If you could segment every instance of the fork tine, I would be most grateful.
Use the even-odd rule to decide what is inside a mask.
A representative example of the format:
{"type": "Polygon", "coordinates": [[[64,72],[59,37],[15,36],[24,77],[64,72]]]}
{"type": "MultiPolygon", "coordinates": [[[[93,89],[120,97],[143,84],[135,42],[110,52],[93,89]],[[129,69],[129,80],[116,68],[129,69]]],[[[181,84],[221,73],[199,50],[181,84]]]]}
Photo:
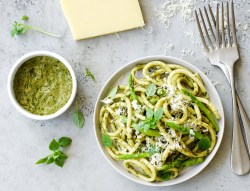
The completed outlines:
{"type": "Polygon", "coordinates": [[[230,28],[229,15],[229,5],[228,0],[226,5],[227,9],[226,13],[228,14],[226,14],[227,18],[227,32],[228,46],[231,46],[230,32],[230,28]]]}
{"type": "Polygon", "coordinates": [[[210,5],[208,5],[210,14],[213,22],[214,26],[216,26],[216,23],[214,15],[212,9],[210,5]]]}
{"type": "Polygon", "coordinates": [[[203,16],[202,11],[201,13],[201,9],[199,9],[200,17],[202,21],[203,27],[207,38],[209,42],[209,46],[211,46],[211,49],[213,47],[212,42],[210,38],[210,36],[207,29],[203,16]]]}
{"type": "MultiPolygon", "coordinates": [[[[213,40],[216,41],[215,34],[210,21],[206,7],[204,5],[204,10],[206,17],[206,18],[208,22],[209,28],[211,31],[212,37],[213,35],[213,40]]],[[[213,18],[214,20],[214,17],[213,18]]]]}
{"type": "Polygon", "coordinates": [[[195,9],[195,15],[198,28],[200,36],[203,46],[204,49],[207,53],[209,50],[206,44],[202,31],[198,17],[197,11],[195,9]]]}
{"type": "Polygon", "coordinates": [[[216,44],[217,48],[221,47],[219,46],[220,42],[220,36],[219,31],[220,33],[219,28],[219,4],[217,4],[216,15],[216,44]]]}
{"type": "Polygon", "coordinates": [[[222,36],[222,47],[225,47],[225,40],[224,25],[224,5],[222,1],[221,7],[222,6],[221,10],[221,14],[222,20],[221,19],[222,25],[221,23],[221,28],[222,32],[221,30],[222,36]]]}
{"type": "Polygon", "coordinates": [[[232,43],[233,46],[237,45],[236,31],[235,24],[235,19],[234,8],[234,4],[233,0],[232,0],[231,5],[231,12],[232,16],[231,14],[232,20],[232,24],[233,38],[233,45],[232,43]]]}

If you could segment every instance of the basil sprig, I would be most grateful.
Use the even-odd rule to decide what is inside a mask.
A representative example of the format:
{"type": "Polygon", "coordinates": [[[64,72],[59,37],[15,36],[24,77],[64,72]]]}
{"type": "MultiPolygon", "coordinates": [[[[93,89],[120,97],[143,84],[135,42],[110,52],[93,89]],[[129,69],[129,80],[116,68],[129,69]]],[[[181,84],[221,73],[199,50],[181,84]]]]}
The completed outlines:
{"type": "MultiPolygon", "coordinates": [[[[30,30],[36,31],[47,35],[50,36],[58,38],[62,37],[62,35],[53,34],[43,30],[44,29],[41,29],[37,27],[31,26],[27,24],[20,22],[14,21],[13,26],[12,24],[11,35],[12,37],[23,34],[30,30]]],[[[30,18],[26,15],[25,15],[21,18],[24,21],[26,21],[30,18]]]]}
{"type": "Polygon", "coordinates": [[[75,112],[73,113],[72,118],[73,116],[73,121],[76,126],[76,127],[81,128],[84,126],[85,120],[83,113],[79,110],[78,106],[78,102],[76,102],[75,112]]]}
{"type": "Polygon", "coordinates": [[[69,157],[61,151],[60,148],[60,147],[65,148],[69,146],[72,142],[72,139],[67,137],[61,137],[57,142],[54,138],[49,145],[49,149],[53,152],[51,154],[37,161],[36,164],[50,164],[54,162],[57,166],[62,167],[63,167],[64,164],[66,159],[69,157]]]}
{"type": "Polygon", "coordinates": [[[144,132],[146,132],[150,129],[156,129],[157,127],[157,122],[162,118],[163,114],[163,108],[160,108],[154,112],[152,109],[148,108],[146,110],[146,120],[142,121],[138,123],[138,129],[136,130],[141,131],[143,128],[144,132]]]}

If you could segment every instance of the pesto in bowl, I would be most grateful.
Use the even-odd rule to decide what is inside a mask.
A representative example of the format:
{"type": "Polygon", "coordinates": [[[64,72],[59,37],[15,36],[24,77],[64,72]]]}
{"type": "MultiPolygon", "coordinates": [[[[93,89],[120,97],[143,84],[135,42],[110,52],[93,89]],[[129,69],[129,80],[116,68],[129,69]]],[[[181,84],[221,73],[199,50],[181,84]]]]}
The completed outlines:
{"type": "Polygon", "coordinates": [[[34,114],[43,116],[48,115],[55,113],[63,107],[68,101],[72,93],[72,77],[68,69],[62,62],[55,58],[48,56],[36,56],[24,62],[17,71],[14,78],[13,85],[14,94],[17,101],[22,108],[34,114]]]}

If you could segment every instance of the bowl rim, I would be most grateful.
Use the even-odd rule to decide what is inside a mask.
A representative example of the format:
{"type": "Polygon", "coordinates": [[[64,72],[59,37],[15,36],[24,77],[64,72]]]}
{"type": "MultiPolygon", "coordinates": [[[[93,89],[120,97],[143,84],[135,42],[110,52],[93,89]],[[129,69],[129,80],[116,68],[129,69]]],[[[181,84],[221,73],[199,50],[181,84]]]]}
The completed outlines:
{"type": "Polygon", "coordinates": [[[77,89],[77,85],[76,76],[74,71],[72,67],[67,60],[58,54],[50,51],[45,51],[41,50],[43,51],[33,51],[26,54],[25,54],[16,61],[12,67],[10,71],[8,76],[7,87],[9,97],[11,101],[11,102],[18,111],[25,116],[32,119],[37,120],[47,120],[55,118],[61,115],[62,114],[70,107],[74,100],[76,95],[77,89]],[[48,56],[56,59],[60,61],[69,70],[72,80],[72,90],[71,95],[69,99],[65,105],[54,113],[49,115],[40,115],[34,114],[24,109],[18,102],[15,97],[14,91],[13,88],[13,83],[16,73],[23,63],[28,60],[38,56],[48,56]]]}
{"type": "Polygon", "coordinates": [[[223,138],[225,125],[225,120],[224,109],[219,95],[212,83],[209,79],[200,69],[188,62],[182,59],[175,57],[171,56],[157,55],[153,55],[151,56],[147,56],[132,60],[125,65],[114,72],[106,81],[98,95],[95,105],[93,118],[94,132],[97,143],[100,150],[102,154],[108,163],[120,174],[130,180],[139,184],[148,186],[157,187],[163,187],[175,185],[189,180],[198,174],[207,167],[219,149],[223,138]],[[221,108],[220,114],[221,116],[221,124],[219,133],[220,137],[217,136],[217,141],[215,146],[212,152],[207,156],[205,160],[202,164],[203,166],[189,177],[185,179],[178,181],[170,183],[168,181],[162,182],[149,182],[139,179],[133,175],[133,177],[129,176],[116,167],[112,162],[113,158],[109,156],[98,137],[98,130],[100,130],[99,124],[98,125],[97,120],[99,122],[99,109],[97,112],[97,109],[103,93],[107,88],[107,86],[115,76],[123,70],[130,66],[139,64],[145,62],[146,59],[148,62],[152,61],[157,60],[165,62],[173,62],[176,64],[184,66],[191,70],[199,73],[203,81],[207,81],[204,86],[212,87],[214,95],[219,103],[219,108],[221,108]]]}

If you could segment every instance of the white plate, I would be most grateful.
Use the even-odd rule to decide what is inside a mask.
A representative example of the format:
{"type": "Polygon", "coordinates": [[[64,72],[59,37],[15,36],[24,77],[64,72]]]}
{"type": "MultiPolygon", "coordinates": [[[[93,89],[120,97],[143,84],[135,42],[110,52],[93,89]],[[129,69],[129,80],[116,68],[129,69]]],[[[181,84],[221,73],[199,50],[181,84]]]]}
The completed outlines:
{"type": "Polygon", "coordinates": [[[113,168],[119,173],[129,179],[133,181],[144,185],[153,186],[168,186],[177,184],[188,180],[196,175],[204,169],[209,163],[211,161],[218,150],[221,143],[224,131],[224,113],[221,101],[219,96],[214,86],[204,74],[197,68],[191,64],[183,60],[174,57],[164,56],[151,56],[138,59],[131,62],[114,73],[108,80],[102,89],[98,97],[95,108],[94,117],[94,128],[97,142],[101,151],[106,159],[113,168]],[[181,65],[188,68],[194,72],[199,73],[206,87],[208,93],[212,102],[217,108],[221,116],[221,118],[218,123],[219,123],[220,130],[217,136],[217,141],[213,151],[209,154],[204,162],[198,165],[193,166],[185,169],[174,179],[168,181],[160,182],[147,182],[138,178],[134,175],[127,172],[123,166],[122,161],[117,161],[112,158],[108,153],[104,147],[101,140],[101,132],[99,124],[99,112],[103,103],[99,100],[103,100],[107,95],[110,90],[115,86],[119,84],[127,84],[128,73],[138,64],[147,63],[155,60],[159,60],[168,63],[181,65]]]}

